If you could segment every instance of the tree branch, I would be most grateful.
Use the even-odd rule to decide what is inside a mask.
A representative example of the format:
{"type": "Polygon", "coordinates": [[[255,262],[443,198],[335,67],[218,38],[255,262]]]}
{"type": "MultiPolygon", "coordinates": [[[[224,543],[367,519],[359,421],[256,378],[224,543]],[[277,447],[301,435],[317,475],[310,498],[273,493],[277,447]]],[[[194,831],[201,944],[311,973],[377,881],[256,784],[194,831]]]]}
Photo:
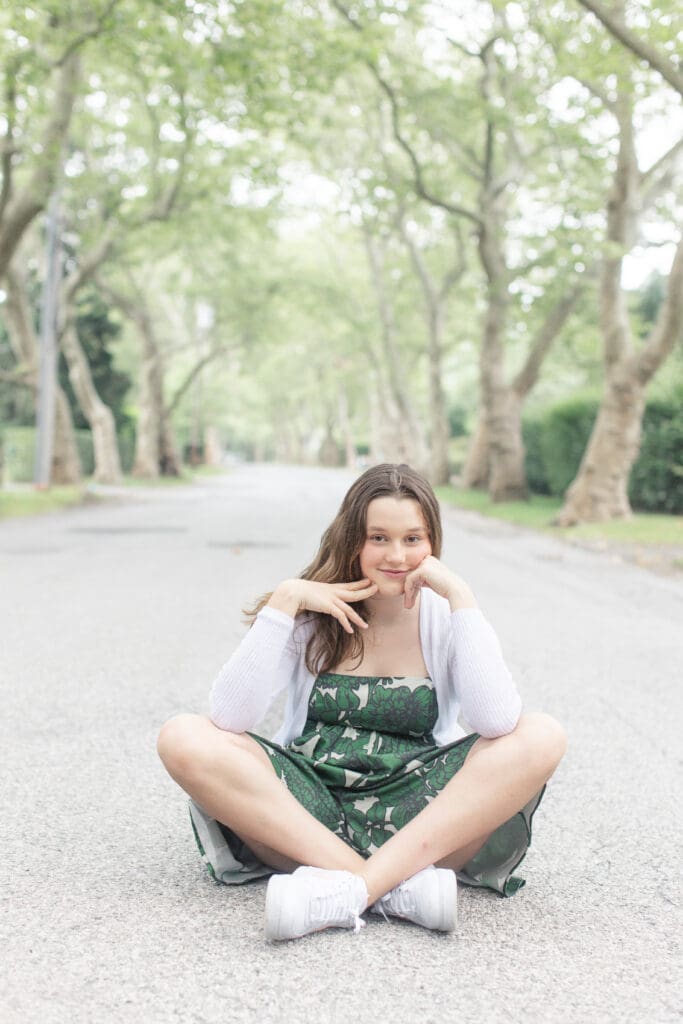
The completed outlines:
{"type": "Polygon", "coordinates": [[[169,417],[174,412],[180,401],[195,379],[204,367],[218,356],[224,354],[228,351],[227,345],[221,344],[214,347],[204,356],[200,359],[188,373],[177,389],[166,407],[166,413],[169,417]]]}
{"type": "Polygon", "coordinates": [[[56,71],[57,82],[52,112],[44,131],[36,167],[23,189],[8,201],[0,227],[0,277],[4,274],[11,258],[24,232],[30,223],[46,204],[61,168],[63,146],[68,130],[78,85],[79,73],[79,62],[76,54],[72,54],[56,71]]]}
{"type": "MultiPolygon", "coordinates": [[[[431,192],[425,184],[421,165],[413,148],[407,140],[401,128],[399,106],[395,91],[379,70],[376,64],[368,58],[362,58],[377,83],[389,100],[393,131],[396,141],[408,158],[413,174],[415,192],[423,199],[433,205],[439,207],[456,216],[463,217],[478,225],[482,224],[480,218],[474,211],[444,199],[431,192]]],[[[349,12],[339,0],[332,0],[332,4],[353,29],[362,34],[362,27],[355,17],[349,12]]]]}
{"type": "Polygon", "coordinates": [[[578,0],[579,3],[593,14],[613,36],[635,55],[649,64],[651,68],[659,73],[679,94],[683,97],[683,74],[677,67],[666,55],[651,44],[642,39],[624,24],[622,19],[598,0],[578,0]]]}
{"type": "Polygon", "coordinates": [[[658,199],[660,195],[673,185],[678,167],[677,157],[683,152],[683,138],[681,138],[646,171],[640,174],[641,185],[649,183],[648,187],[641,193],[641,205],[642,209],[648,208],[658,199]]]}
{"type": "Polygon", "coordinates": [[[647,383],[672,350],[677,341],[683,337],[683,234],[679,241],[668,280],[666,295],[655,324],[644,347],[637,357],[638,375],[642,383],[647,383]]]}
{"type": "Polygon", "coordinates": [[[86,42],[95,37],[101,32],[107,19],[112,12],[122,0],[109,0],[102,12],[100,13],[93,24],[72,40],[62,54],[54,63],[54,67],[62,67],[86,42]]]}
{"type": "Polygon", "coordinates": [[[571,314],[588,283],[584,276],[578,281],[551,308],[533,338],[528,355],[523,367],[515,377],[511,386],[513,391],[522,399],[530,392],[536,383],[543,362],[557,336],[571,314]]]}
{"type": "Polygon", "coordinates": [[[16,82],[15,75],[17,61],[8,63],[6,71],[6,86],[5,91],[7,128],[2,141],[2,185],[0,193],[0,223],[11,195],[12,187],[13,158],[16,151],[14,145],[14,117],[16,109],[16,82]]]}

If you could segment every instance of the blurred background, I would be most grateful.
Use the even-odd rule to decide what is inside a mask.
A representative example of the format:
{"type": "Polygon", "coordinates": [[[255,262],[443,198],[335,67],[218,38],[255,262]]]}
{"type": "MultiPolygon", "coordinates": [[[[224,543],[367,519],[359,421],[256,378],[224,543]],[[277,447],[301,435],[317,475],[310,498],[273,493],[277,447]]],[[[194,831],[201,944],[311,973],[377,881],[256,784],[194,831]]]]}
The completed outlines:
{"type": "MultiPolygon", "coordinates": [[[[407,461],[426,472],[443,498],[532,525],[592,529],[628,544],[683,545],[683,69],[683,14],[676,0],[601,3],[566,0],[423,2],[241,0],[42,0],[34,5],[7,0],[0,12],[0,515],[77,501],[108,488],[174,480],[251,459],[359,468],[380,461],[407,461]]],[[[683,568],[677,549],[668,565],[683,568]]]]}

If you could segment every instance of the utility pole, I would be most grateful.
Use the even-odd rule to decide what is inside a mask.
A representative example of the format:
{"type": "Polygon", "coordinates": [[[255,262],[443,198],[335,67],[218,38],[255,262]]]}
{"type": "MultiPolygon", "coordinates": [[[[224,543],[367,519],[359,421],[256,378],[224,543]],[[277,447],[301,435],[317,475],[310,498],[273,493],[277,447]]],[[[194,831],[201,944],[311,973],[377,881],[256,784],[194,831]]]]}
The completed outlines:
{"type": "Polygon", "coordinates": [[[59,288],[61,280],[61,257],[62,253],[60,215],[61,188],[58,186],[53,193],[47,210],[46,262],[45,277],[42,291],[40,317],[40,358],[36,424],[36,443],[34,469],[34,485],[40,489],[46,489],[50,486],[53,449],[57,378],[57,311],[59,288]]]}

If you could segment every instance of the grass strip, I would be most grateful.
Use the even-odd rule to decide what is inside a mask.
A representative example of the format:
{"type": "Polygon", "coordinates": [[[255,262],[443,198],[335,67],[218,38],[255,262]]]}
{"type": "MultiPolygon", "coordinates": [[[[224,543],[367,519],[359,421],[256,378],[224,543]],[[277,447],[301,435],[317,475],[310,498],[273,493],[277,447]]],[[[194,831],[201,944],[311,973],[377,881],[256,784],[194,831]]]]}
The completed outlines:
{"type": "Polygon", "coordinates": [[[563,505],[560,499],[534,494],[528,502],[518,501],[494,503],[486,492],[444,486],[436,489],[440,500],[448,504],[529,528],[541,530],[568,539],[601,540],[627,544],[660,545],[683,545],[683,516],[667,515],[651,513],[636,513],[629,519],[561,528],[553,525],[552,520],[563,505]]]}

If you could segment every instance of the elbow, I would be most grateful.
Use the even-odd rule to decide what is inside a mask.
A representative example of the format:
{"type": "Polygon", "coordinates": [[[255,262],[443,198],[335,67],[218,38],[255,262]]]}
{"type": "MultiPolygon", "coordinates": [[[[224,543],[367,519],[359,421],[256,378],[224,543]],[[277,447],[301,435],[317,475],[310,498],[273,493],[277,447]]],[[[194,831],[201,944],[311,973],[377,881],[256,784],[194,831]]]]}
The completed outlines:
{"type": "Polygon", "coordinates": [[[520,720],[522,707],[521,698],[515,705],[504,710],[499,709],[495,715],[489,715],[479,722],[472,723],[473,729],[482,737],[488,739],[495,739],[513,732],[520,720]]]}
{"type": "Polygon", "coordinates": [[[248,708],[237,704],[228,705],[224,702],[218,702],[212,693],[209,704],[209,717],[212,723],[221,730],[236,733],[242,733],[254,728],[262,715],[258,713],[261,709],[248,708]]]}

